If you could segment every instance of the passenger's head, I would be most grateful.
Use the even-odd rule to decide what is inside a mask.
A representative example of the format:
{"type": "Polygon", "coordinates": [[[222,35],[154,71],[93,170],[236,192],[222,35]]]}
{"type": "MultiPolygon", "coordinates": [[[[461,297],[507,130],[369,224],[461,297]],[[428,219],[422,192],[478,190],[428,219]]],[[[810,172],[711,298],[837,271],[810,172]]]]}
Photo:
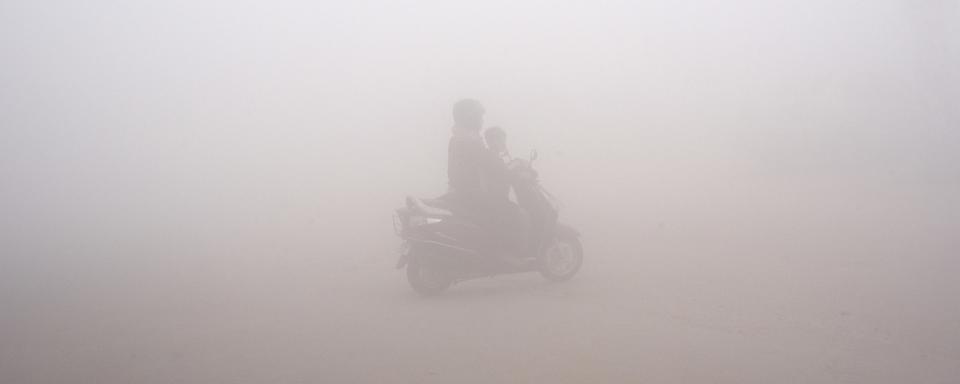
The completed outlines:
{"type": "Polygon", "coordinates": [[[483,116],[485,111],[482,105],[479,101],[472,99],[464,99],[455,103],[453,107],[453,114],[454,122],[457,127],[479,131],[483,125],[483,116]]]}
{"type": "Polygon", "coordinates": [[[497,126],[495,126],[487,129],[484,133],[484,137],[487,145],[490,149],[495,151],[500,152],[506,151],[506,134],[504,130],[497,126]]]}

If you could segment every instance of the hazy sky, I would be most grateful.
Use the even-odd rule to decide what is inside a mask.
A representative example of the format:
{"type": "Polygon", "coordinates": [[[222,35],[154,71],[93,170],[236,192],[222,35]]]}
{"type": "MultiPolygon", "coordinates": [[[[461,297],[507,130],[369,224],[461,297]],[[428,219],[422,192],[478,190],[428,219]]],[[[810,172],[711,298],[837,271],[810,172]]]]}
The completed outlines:
{"type": "Polygon", "coordinates": [[[540,2],[484,1],[458,2],[7,2],[0,13],[2,168],[6,226],[20,227],[70,219],[79,225],[93,217],[123,221],[142,214],[178,219],[177,212],[221,212],[315,208],[325,200],[376,198],[377,209],[388,208],[387,197],[409,192],[429,195],[444,188],[444,152],[450,123],[449,106],[460,97],[476,97],[487,103],[488,122],[508,129],[516,153],[541,148],[546,173],[562,185],[593,184],[628,179],[632,186],[644,183],[639,170],[676,175],[759,174],[774,176],[839,174],[845,177],[894,177],[904,183],[933,182],[956,186],[960,87],[960,8],[955,1],[540,2]]]}

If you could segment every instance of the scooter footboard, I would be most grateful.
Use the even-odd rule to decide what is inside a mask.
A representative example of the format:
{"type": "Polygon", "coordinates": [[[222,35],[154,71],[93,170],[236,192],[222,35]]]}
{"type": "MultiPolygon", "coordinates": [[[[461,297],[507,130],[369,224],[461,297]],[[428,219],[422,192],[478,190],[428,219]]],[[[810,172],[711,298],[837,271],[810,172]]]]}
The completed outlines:
{"type": "Polygon", "coordinates": [[[418,243],[412,242],[410,251],[407,253],[408,261],[415,261],[423,265],[438,268],[446,269],[459,275],[469,275],[478,272],[491,270],[497,266],[492,261],[489,256],[472,250],[460,249],[455,249],[448,246],[429,242],[424,242],[418,243]]]}

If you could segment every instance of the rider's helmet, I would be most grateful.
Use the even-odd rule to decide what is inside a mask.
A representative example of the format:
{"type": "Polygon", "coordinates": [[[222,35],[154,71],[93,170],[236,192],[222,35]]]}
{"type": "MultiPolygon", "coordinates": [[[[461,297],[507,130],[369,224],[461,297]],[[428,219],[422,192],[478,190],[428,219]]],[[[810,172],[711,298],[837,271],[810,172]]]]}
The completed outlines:
{"type": "Polygon", "coordinates": [[[474,99],[462,99],[454,104],[453,109],[453,116],[455,125],[459,127],[475,129],[479,130],[483,124],[483,117],[485,110],[480,102],[474,99]]]}

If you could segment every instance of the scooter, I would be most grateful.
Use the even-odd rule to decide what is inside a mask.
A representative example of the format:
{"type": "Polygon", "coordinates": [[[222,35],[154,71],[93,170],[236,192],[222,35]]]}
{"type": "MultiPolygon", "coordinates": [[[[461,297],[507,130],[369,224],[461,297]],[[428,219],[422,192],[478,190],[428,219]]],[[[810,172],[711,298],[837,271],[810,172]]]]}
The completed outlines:
{"type": "Polygon", "coordinates": [[[407,281],[415,291],[426,296],[438,294],[457,282],[503,274],[538,272],[549,281],[565,281],[573,277],[581,268],[583,260],[583,249],[578,230],[558,221],[559,205],[554,197],[541,186],[531,163],[538,157],[534,150],[528,161],[521,161],[511,170],[518,173],[513,187],[520,206],[536,224],[536,234],[528,237],[526,246],[515,250],[516,255],[507,259],[491,254],[484,246],[486,235],[479,225],[453,214],[446,198],[424,199],[408,196],[404,207],[397,209],[394,216],[394,231],[403,241],[396,269],[406,268],[407,281]]]}

